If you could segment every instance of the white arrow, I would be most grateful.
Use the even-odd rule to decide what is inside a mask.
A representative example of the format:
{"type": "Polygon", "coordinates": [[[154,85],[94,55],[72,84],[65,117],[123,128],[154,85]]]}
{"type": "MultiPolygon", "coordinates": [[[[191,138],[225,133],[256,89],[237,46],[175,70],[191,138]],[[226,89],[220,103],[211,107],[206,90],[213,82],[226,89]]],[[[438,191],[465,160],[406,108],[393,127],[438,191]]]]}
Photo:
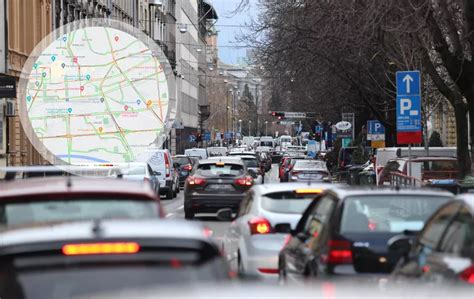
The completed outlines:
{"type": "Polygon", "coordinates": [[[411,93],[411,83],[415,81],[414,80],[408,73],[403,79],[403,82],[406,82],[406,90],[408,94],[411,93]]]}

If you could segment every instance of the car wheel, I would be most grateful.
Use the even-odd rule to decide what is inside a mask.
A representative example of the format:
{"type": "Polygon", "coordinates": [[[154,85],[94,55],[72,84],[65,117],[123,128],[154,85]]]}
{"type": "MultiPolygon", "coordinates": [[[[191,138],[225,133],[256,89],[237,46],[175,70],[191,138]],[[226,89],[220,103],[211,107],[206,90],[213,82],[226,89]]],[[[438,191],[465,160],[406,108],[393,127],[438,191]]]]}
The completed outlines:
{"type": "Polygon", "coordinates": [[[173,189],[173,198],[176,198],[177,196],[177,191],[175,186],[173,189]]]}
{"type": "Polygon", "coordinates": [[[185,210],[185,219],[193,220],[191,219],[193,219],[195,215],[193,211],[185,210]]]}
{"type": "Polygon", "coordinates": [[[279,269],[278,280],[280,284],[286,284],[287,280],[287,275],[284,263],[283,263],[280,258],[279,263],[279,269]]]}
{"type": "Polygon", "coordinates": [[[173,194],[174,192],[172,188],[171,188],[166,192],[165,196],[166,194],[166,199],[171,199],[173,198],[173,194]]]}

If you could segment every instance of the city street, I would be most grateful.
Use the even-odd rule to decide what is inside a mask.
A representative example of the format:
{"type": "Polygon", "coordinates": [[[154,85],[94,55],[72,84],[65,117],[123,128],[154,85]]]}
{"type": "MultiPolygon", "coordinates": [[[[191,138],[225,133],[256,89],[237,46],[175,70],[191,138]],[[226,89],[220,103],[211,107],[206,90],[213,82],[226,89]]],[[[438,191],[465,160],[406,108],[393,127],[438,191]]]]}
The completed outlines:
{"type": "MultiPolygon", "coordinates": [[[[217,220],[214,214],[199,214],[193,221],[201,221],[212,231],[212,235],[215,240],[219,243],[222,239],[229,224],[226,222],[222,222],[217,220]]],[[[166,217],[172,219],[184,219],[184,193],[182,189],[176,199],[168,200],[161,198],[161,202],[164,208],[166,213],[166,217]]],[[[273,164],[271,171],[268,172],[265,177],[265,183],[279,183],[278,174],[278,164],[273,164]]]]}

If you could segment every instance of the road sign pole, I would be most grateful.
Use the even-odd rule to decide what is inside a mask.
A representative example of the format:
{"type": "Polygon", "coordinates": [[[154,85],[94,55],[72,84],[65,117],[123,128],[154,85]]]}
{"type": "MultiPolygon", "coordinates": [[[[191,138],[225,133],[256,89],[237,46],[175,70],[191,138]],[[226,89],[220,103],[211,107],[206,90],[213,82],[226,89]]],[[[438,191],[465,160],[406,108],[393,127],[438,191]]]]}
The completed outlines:
{"type": "Polygon", "coordinates": [[[411,159],[412,155],[411,150],[412,145],[410,143],[408,146],[408,176],[411,177],[412,175],[412,170],[411,159]]]}

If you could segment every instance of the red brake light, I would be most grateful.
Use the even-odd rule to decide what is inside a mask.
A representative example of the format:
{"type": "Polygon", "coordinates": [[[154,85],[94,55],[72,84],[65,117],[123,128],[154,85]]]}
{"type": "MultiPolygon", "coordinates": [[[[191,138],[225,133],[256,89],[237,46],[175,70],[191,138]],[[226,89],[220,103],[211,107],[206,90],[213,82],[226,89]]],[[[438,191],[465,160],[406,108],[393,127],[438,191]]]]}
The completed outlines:
{"type": "Polygon", "coordinates": [[[139,244],[134,242],[116,242],[112,243],[94,243],[72,244],[67,244],[62,247],[63,254],[68,256],[87,255],[112,254],[132,254],[137,253],[140,249],[139,244]]]}
{"type": "Polygon", "coordinates": [[[267,219],[263,218],[254,218],[248,222],[250,229],[250,231],[252,235],[257,234],[269,234],[273,232],[271,225],[267,219]]]}
{"type": "Polygon", "coordinates": [[[460,278],[465,281],[471,284],[474,284],[474,265],[472,265],[466,269],[460,274],[460,278]]]}
{"type": "Polygon", "coordinates": [[[258,271],[265,274],[277,274],[279,273],[279,269],[265,268],[258,268],[258,271]]]}
{"type": "Polygon", "coordinates": [[[192,170],[192,165],[188,164],[184,166],[183,165],[183,170],[190,171],[192,170]]]}
{"type": "Polygon", "coordinates": [[[170,175],[170,163],[168,155],[165,152],[164,156],[165,162],[166,173],[166,177],[169,177],[170,175]]]}
{"type": "Polygon", "coordinates": [[[329,253],[327,259],[327,263],[330,264],[348,264],[352,263],[352,255],[351,244],[349,241],[339,240],[330,240],[329,243],[329,253]]]}
{"type": "Polygon", "coordinates": [[[207,182],[203,179],[192,176],[189,176],[187,180],[188,180],[188,184],[191,185],[203,185],[207,182]]]}
{"type": "Polygon", "coordinates": [[[235,180],[235,183],[242,186],[251,186],[253,185],[253,181],[252,177],[246,177],[244,178],[240,178],[235,180]]]}

